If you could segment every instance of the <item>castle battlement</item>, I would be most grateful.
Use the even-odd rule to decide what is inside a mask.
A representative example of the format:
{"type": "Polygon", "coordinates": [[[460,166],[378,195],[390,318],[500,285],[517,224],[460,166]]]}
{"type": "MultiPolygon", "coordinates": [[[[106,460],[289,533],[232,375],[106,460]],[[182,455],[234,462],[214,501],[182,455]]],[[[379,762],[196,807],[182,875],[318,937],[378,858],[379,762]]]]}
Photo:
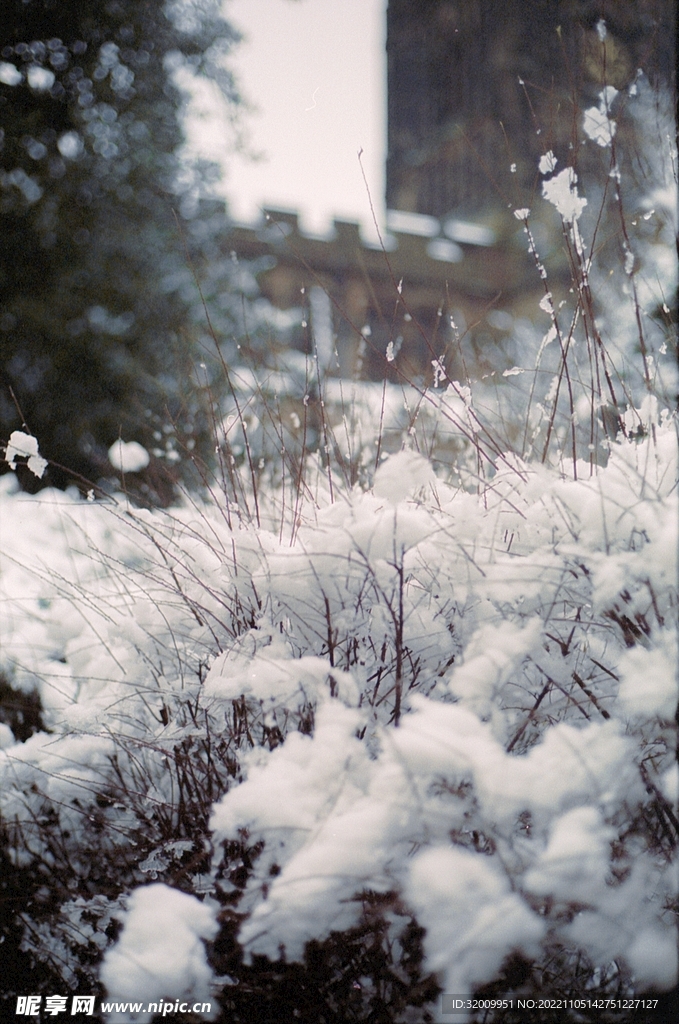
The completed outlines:
{"type": "Polygon", "coordinates": [[[396,211],[389,213],[381,244],[365,240],[357,223],[336,218],[327,237],[304,232],[296,211],[265,209],[257,224],[233,224],[224,236],[224,250],[261,266],[256,276],[263,296],[282,310],[304,307],[313,289],[325,294],[343,374],[351,375],[356,364],[356,353],[367,328],[371,342],[362,364],[367,376],[384,376],[384,360],[377,355],[400,338],[398,349],[408,352],[411,365],[424,369],[431,365],[431,347],[449,342],[452,317],[463,326],[481,324],[494,309],[514,307],[522,296],[536,288],[536,272],[526,253],[525,243],[517,238],[517,224],[491,226],[457,218],[440,219],[396,211]]]}

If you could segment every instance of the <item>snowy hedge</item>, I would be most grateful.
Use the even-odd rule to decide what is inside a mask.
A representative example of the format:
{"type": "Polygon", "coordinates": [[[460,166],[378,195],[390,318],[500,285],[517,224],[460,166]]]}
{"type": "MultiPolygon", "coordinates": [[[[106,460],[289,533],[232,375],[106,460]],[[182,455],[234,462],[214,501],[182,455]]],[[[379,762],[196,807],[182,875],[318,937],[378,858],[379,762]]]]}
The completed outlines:
{"type": "Polygon", "coordinates": [[[2,496],[4,531],[14,541],[3,572],[4,670],[16,688],[39,687],[46,727],[22,743],[7,742],[0,761],[2,814],[17,864],[39,864],[46,888],[26,926],[24,942],[72,985],[96,978],[98,953],[106,951],[102,978],[110,995],[121,998],[155,987],[136,978],[161,972],[157,995],[174,998],[206,987],[201,969],[191,969],[197,935],[173,891],[178,887],[193,895],[198,934],[212,938],[225,906],[243,915],[239,938],[247,957],[301,959],[306,945],[360,924],[363,894],[390,894],[402,909],[389,914],[389,941],[395,945],[412,915],[424,930],[425,965],[446,991],[464,994],[493,981],[511,953],[538,961],[555,948],[580,951],[601,971],[618,961],[635,991],[671,986],[676,975],[676,861],[671,857],[678,778],[673,758],[676,693],[676,423],[650,401],[628,418],[643,429],[612,445],[607,465],[592,476],[586,463],[577,481],[514,458],[479,496],[440,482],[415,453],[393,454],[378,470],[373,493],[349,492],[333,504],[319,496],[319,511],[291,542],[264,528],[231,521],[219,505],[188,505],[169,514],[89,504],[57,492],[2,496]],[[169,920],[173,921],[175,970],[161,967],[169,920]],[[135,958],[137,909],[144,897],[144,958],[135,958]],[[114,918],[124,921],[119,945],[109,946],[114,918]],[[134,888],[159,878],[173,885],[171,890],[134,888]],[[45,553],[42,571],[35,570],[35,550],[45,553]]]}

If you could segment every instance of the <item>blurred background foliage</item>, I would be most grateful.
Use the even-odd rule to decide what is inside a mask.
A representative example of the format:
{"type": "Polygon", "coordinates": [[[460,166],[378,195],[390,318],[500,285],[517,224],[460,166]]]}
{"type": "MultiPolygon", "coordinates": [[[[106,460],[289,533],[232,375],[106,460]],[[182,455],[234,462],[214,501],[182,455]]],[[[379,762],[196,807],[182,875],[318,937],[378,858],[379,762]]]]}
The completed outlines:
{"type": "Polygon", "coordinates": [[[239,94],[223,60],[239,37],[222,17],[220,0],[4,0],[0,30],[0,439],[23,427],[34,434],[51,463],[46,481],[58,486],[111,476],[106,451],[118,437],[137,440],[155,454],[139,488],[149,501],[169,500],[173,483],[192,463],[181,452],[208,453],[211,425],[188,381],[204,355],[205,316],[194,276],[202,277],[219,329],[234,332],[241,302],[230,286],[239,269],[219,252],[217,237],[225,222],[223,205],[198,199],[202,188],[219,172],[212,166],[188,165],[180,157],[184,95],[178,82],[190,75],[209,76],[230,102],[234,145],[238,144],[239,94]]]}

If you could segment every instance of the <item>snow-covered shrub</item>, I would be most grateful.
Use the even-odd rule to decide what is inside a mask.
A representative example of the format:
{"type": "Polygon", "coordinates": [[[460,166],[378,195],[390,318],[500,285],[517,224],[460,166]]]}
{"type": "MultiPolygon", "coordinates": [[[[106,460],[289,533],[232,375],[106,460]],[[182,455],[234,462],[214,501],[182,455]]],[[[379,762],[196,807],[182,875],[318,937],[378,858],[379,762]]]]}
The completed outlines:
{"type": "MultiPolygon", "coordinates": [[[[572,272],[573,295],[559,297],[537,252],[529,210],[516,210],[546,286],[540,307],[550,320],[533,365],[507,370],[497,421],[488,414],[483,391],[436,370],[435,386],[365,387],[330,381],[314,393],[302,363],[265,380],[236,378],[216,434],[223,477],[168,511],[136,509],[121,494],[100,502],[58,492],[13,494],[9,475],[1,479],[3,641],[0,670],[18,702],[37,690],[43,721],[33,731],[9,716],[0,731],[0,808],[3,846],[16,898],[8,917],[7,944],[44,966],[34,984],[149,1001],[210,993],[224,1019],[431,1021],[438,993],[617,998],[670,989],[676,980],[678,772],[676,762],[677,428],[658,369],[668,331],[660,316],[677,272],[667,260],[657,293],[649,282],[665,257],[623,239],[624,299],[616,308],[596,277],[595,242],[579,175],[546,153],[540,165],[545,199],[559,215],[572,272]],[[629,324],[643,331],[635,354],[629,324]]],[[[609,157],[614,191],[619,180],[610,90],[584,120],[590,142],[609,157]]],[[[5,460],[41,470],[37,440],[17,431],[5,449],[5,460]]],[[[616,194],[614,207],[625,218],[625,196],[616,194]]],[[[496,1022],[522,1019],[497,1010],[496,1022]]]]}
{"type": "Polygon", "coordinates": [[[437,486],[437,508],[405,501],[394,506],[391,530],[375,512],[375,498],[363,494],[343,517],[345,528],[360,524],[379,554],[380,536],[403,550],[403,563],[392,563],[393,581],[404,564],[407,590],[428,594],[428,611],[440,592],[449,595],[448,607],[425,623],[422,632],[443,663],[453,650],[455,665],[436,671],[422,657],[429,686],[417,696],[408,686],[408,713],[395,732],[379,723],[368,699],[356,710],[331,702],[319,714],[314,737],[293,736],[279,749],[250,755],[246,780],[219,800],[210,822],[217,838],[235,838],[240,833],[264,845],[245,892],[249,915],[240,932],[246,951],[274,957],[281,946],[292,959],[301,957],[305,943],[358,924],[361,906],[352,898],[362,890],[403,893],[426,932],[425,951],[450,992],[464,992],[493,980],[505,957],[519,949],[532,959],[541,943],[574,944],[600,963],[605,933],[608,959],[625,958],[638,986],[670,985],[676,972],[673,906],[676,878],[670,857],[677,775],[673,765],[676,644],[676,482],[675,424],[666,417],[644,441],[622,440],[611,447],[609,463],[597,476],[574,482],[521,463],[497,475],[485,501],[437,486]],[[456,638],[448,644],[435,630],[437,617],[456,638]],[[649,774],[656,825],[649,832],[649,774]],[[368,748],[355,737],[372,735],[368,748]]]}
{"type": "Polygon", "coordinates": [[[469,494],[436,479],[422,458],[405,452],[382,463],[373,492],[347,491],[289,538],[228,518],[219,505],[189,506],[164,513],[89,504],[55,492],[4,497],[3,520],[16,540],[5,565],[2,588],[16,610],[7,618],[4,671],[18,688],[39,685],[47,727],[1,754],[3,820],[15,862],[43,875],[25,924],[24,947],[49,960],[68,984],[94,984],[97,962],[134,887],[157,878],[237,913],[245,956],[300,959],[310,944],[362,927],[366,895],[381,896],[388,909],[383,941],[396,950],[414,918],[423,929],[426,963],[448,991],[465,992],[491,982],[512,953],[538,962],[547,950],[577,948],[602,970],[618,958],[632,987],[667,987],[673,979],[675,868],[672,858],[677,772],[673,765],[676,643],[676,423],[650,403],[633,415],[647,422],[645,435],[612,443],[606,468],[570,481],[553,470],[512,459],[481,494],[469,494]],[[38,539],[50,556],[38,574],[32,548],[38,539]]]}

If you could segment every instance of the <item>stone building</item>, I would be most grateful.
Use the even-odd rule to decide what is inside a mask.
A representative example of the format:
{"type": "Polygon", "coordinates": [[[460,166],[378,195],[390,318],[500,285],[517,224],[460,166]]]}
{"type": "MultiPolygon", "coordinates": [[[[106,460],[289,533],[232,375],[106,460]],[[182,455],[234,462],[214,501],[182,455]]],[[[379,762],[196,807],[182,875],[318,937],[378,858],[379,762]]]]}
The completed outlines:
{"type": "Polygon", "coordinates": [[[631,83],[640,65],[652,79],[672,79],[674,54],[674,8],[669,0],[444,0],[389,0],[387,11],[388,150],[386,172],[387,228],[381,247],[365,244],[356,224],[335,221],[333,235],[323,240],[302,234],[295,213],[269,210],[261,226],[233,226],[225,245],[239,257],[265,259],[259,281],[263,294],[280,308],[306,307],[308,320],[319,319],[319,295],[326,295],[324,317],[332,326],[338,357],[327,361],[329,369],[347,377],[359,373],[371,379],[428,378],[434,360],[444,356],[449,370],[459,376],[465,357],[479,371],[514,357],[507,346],[513,316],[535,309],[542,289],[512,210],[532,204],[539,187],[537,165],[540,155],[551,148],[564,166],[572,162],[577,117],[607,83],[622,89],[631,83]]]}

